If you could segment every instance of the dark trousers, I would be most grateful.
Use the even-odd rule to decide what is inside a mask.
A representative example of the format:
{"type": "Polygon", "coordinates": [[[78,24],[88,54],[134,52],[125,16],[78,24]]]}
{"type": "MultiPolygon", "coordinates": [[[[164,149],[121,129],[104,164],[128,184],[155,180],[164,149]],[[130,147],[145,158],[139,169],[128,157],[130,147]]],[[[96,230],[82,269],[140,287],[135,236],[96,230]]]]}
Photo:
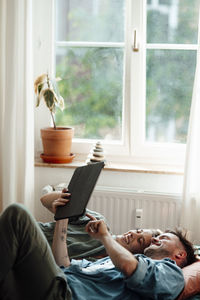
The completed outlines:
{"type": "Polygon", "coordinates": [[[64,274],[56,264],[53,255],[45,237],[34,219],[26,209],[22,205],[14,204],[8,207],[0,216],[0,300],[21,300],[25,299],[34,300],[56,300],[71,299],[71,293],[64,274]]]}

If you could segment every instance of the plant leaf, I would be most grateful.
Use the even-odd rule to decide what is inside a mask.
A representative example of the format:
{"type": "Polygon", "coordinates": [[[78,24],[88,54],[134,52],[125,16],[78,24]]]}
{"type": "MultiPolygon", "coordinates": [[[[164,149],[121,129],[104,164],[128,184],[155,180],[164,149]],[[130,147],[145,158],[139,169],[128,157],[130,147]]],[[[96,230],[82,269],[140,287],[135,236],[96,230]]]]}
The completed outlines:
{"type": "Polygon", "coordinates": [[[64,109],[64,100],[62,96],[60,96],[58,100],[59,104],[59,108],[63,111],[64,109]]]}
{"type": "Polygon", "coordinates": [[[37,108],[40,104],[41,96],[39,94],[36,98],[36,106],[37,108]]]}
{"type": "Polygon", "coordinates": [[[42,84],[39,84],[37,88],[38,93],[39,95],[44,85],[44,83],[40,83],[42,84]]]}
{"type": "Polygon", "coordinates": [[[46,81],[47,74],[43,74],[39,76],[38,76],[35,81],[34,84],[34,89],[36,95],[39,89],[38,88],[38,87],[40,84],[44,84],[46,81]]]}
{"type": "Polygon", "coordinates": [[[47,106],[50,110],[51,111],[53,111],[55,104],[55,97],[54,92],[50,89],[45,89],[43,92],[43,94],[44,100],[47,106]]]}
{"type": "Polygon", "coordinates": [[[54,114],[56,111],[56,106],[54,105],[51,110],[54,114]]]}

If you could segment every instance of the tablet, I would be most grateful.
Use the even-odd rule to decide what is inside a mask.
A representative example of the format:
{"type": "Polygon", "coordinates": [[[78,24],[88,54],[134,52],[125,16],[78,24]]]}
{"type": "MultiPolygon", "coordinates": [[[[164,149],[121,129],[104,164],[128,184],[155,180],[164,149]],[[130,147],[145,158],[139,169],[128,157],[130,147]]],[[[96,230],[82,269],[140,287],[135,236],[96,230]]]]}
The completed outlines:
{"type": "Polygon", "coordinates": [[[68,186],[68,190],[71,195],[70,200],[65,206],[61,206],[56,209],[56,213],[54,219],[57,220],[61,219],[70,218],[70,219],[75,218],[75,219],[84,214],[86,207],[95,186],[98,178],[104,166],[104,162],[97,162],[99,163],[94,163],[76,168],[68,186]]]}

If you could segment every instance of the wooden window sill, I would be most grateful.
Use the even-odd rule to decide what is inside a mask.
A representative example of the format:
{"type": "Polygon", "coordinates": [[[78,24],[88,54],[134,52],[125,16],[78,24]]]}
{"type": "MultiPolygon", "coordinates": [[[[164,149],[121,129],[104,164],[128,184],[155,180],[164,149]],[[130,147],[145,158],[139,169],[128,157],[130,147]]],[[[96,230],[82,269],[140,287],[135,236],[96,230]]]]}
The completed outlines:
{"type": "MultiPolygon", "coordinates": [[[[106,162],[106,164],[104,168],[105,171],[128,172],[139,173],[159,174],[176,175],[183,175],[184,171],[183,172],[183,167],[176,166],[152,165],[133,164],[110,162],[106,162]]],[[[36,158],[35,161],[35,167],[59,168],[72,168],[74,169],[79,166],[85,165],[85,161],[78,159],[80,158],[75,158],[72,163],[64,164],[47,163],[43,162],[41,158],[36,158]]]]}

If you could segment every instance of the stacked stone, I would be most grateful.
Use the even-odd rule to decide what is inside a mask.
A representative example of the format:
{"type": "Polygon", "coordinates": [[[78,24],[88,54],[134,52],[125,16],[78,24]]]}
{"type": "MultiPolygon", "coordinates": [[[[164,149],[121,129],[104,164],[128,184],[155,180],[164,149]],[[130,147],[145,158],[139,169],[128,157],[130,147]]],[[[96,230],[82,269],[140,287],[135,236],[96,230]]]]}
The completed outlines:
{"type": "Polygon", "coordinates": [[[105,160],[104,151],[102,146],[100,142],[97,142],[93,148],[92,148],[87,160],[87,163],[100,162],[104,161],[105,163],[105,160]]]}

